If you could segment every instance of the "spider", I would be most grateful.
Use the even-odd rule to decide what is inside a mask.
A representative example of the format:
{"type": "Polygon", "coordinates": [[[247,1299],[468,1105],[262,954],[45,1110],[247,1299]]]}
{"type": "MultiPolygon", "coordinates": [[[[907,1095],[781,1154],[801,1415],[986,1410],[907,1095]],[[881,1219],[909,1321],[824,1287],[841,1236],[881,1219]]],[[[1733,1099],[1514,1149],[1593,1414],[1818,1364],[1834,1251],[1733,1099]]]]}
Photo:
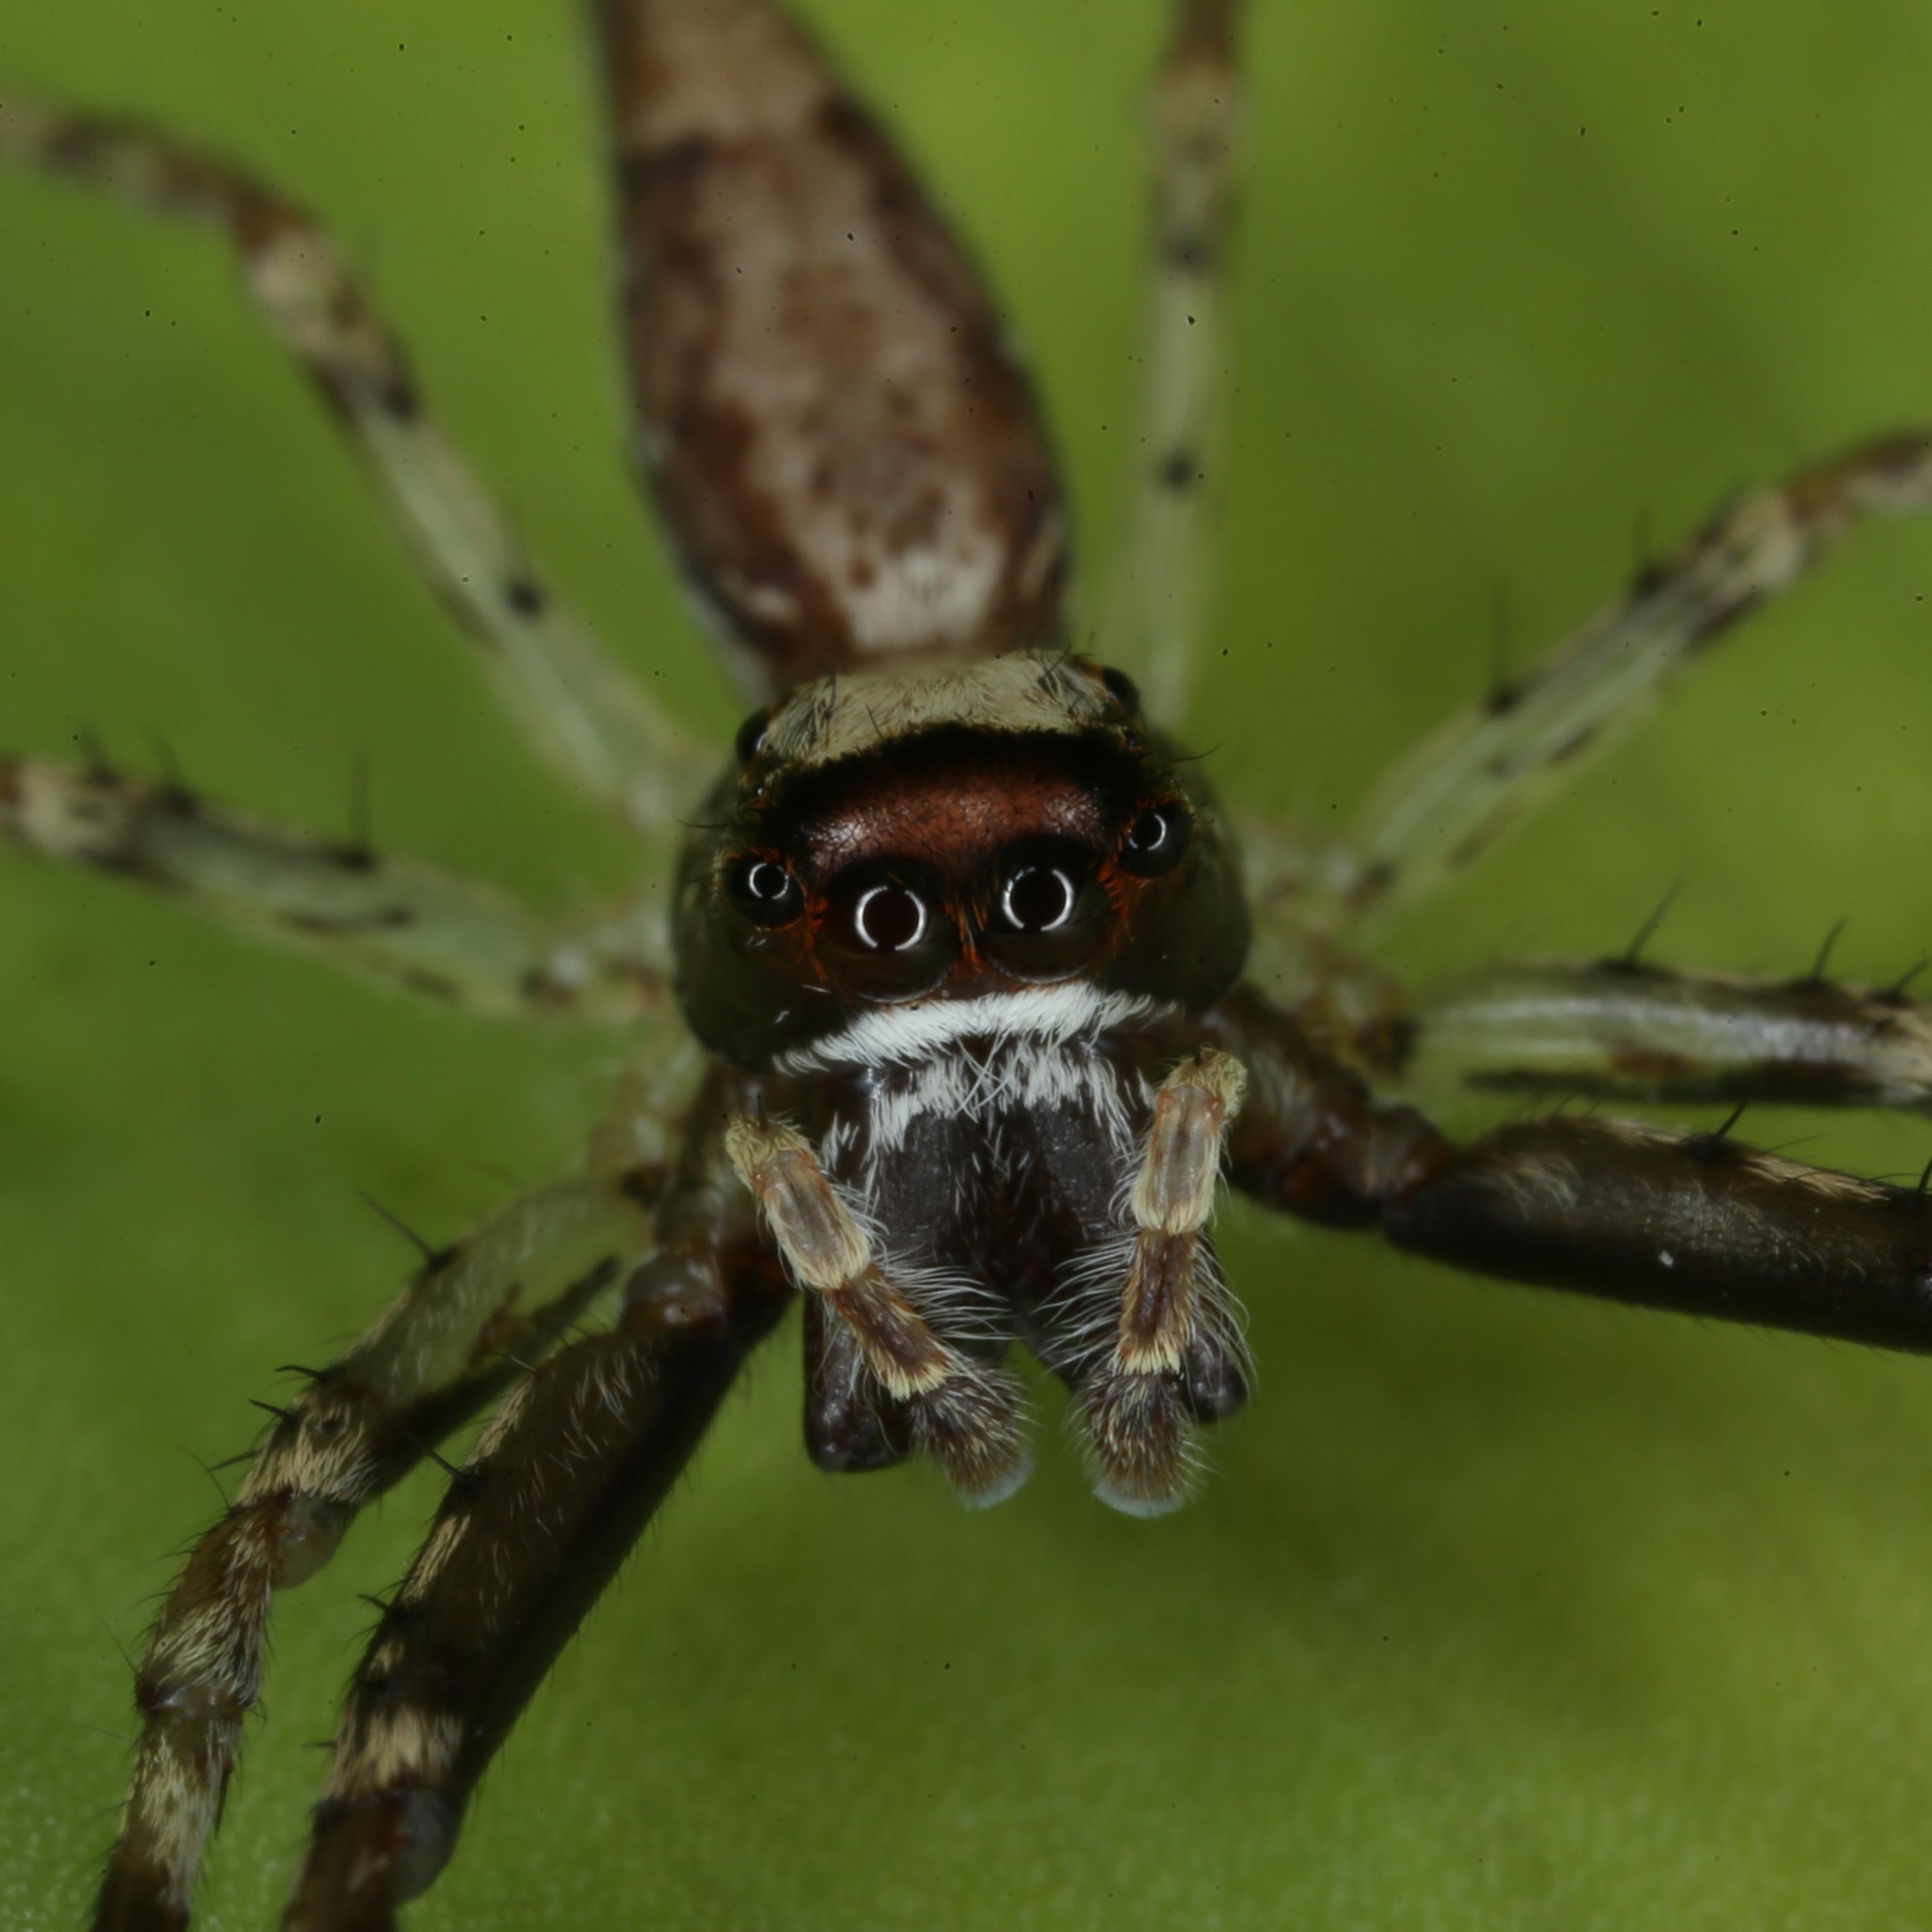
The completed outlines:
{"type": "MultiPolygon", "coordinates": [[[[431,1256],[379,1338],[323,1368],[276,1420],[234,1510],[163,1612],[142,1684],[148,1724],[136,1793],[104,1898],[127,1922],[182,1910],[253,1658],[223,1660],[230,1674],[181,1676],[325,1560],[352,1503],[524,1372],[524,1360],[621,1278],[624,1310],[611,1331],[562,1342],[452,1480],[448,1500],[412,1577],[387,1606],[339,1741],[294,1923],[377,1923],[446,1856],[464,1798],[528,1682],[622,1550],[579,1484],[608,1460],[604,1498],[647,1508],[745,1348],[802,1292],[808,1352],[807,1439],[821,1464],[848,1468],[920,1451],[989,1501],[1023,1472],[1024,1448],[997,1346],[1017,1334],[1076,1388],[1097,1487],[1136,1511],[1170,1505],[1185,1492],[1193,1429],[1239,1406],[1245,1373],[1203,1229],[1220,1156],[1240,1184],[1284,1206],[1350,1225],[1378,1224],[1411,1250],[1524,1278],[1912,1345],[1924,1250],[1918,1193],[1823,1179],[1752,1154],[1728,1126],[1698,1136],[1643,1135],[1591,1119],[1534,1118],[1457,1149],[1365,1083],[1426,1070],[1432,1054],[1480,1084],[1622,1097],[1802,1099],[1909,1103],[1920,1096],[1918,1009],[1901,991],[1843,989],[1820,972],[1760,987],[1663,971],[1635,950],[1594,965],[1500,970],[1405,1007],[1346,946],[1365,922],[1473,861],[1499,808],[1600,748],[1624,713],[1528,664],[1400,772],[1352,843],[1250,842],[1268,1002],[1230,989],[1245,947],[1220,819],[1192,765],[1148,721],[1172,712],[1201,542],[1199,471],[1214,466],[1213,415],[1196,389],[1222,249],[1217,231],[1232,20],[1214,7],[1184,8],[1158,97],[1184,111],[1166,181],[1191,216],[1157,232],[1162,268],[1138,555],[1146,577],[1114,612],[1108,651],[1142,672],[1144,689],[1083,656],[1068,656],[1055,618],[1058,550],[1052,471],[990,328],[966,332],[986,358],[971,392],[1005,421],[995,594],[966,555],[922,554],[917,592],[884,603],[955,625],[962,597],[988,661],[870,679],[853,631],[828,644],[808,573],[734,550],[750,530],[766,542],[716,437],[676,394],[646,408],[646,442],[698,589],[734,609],[741,652],[781,661],[683,862],[674,946],[649,907],[531,950],[525,927],[490,896],[376,856],[362,841],[301,842],[106,768],[8,767],[10,826],[25,843],[169,886],[416,989],[478,1006],[648,1013],[669,979],[714,1063],[694,1099],[648,1056],[622,1088],[584,1174],[431,1256]],[[536,1306],[511,1291],[552,1261],[562,1278],[536,1306]],[[506,1511],[522,1532],[514,1563],[490,1539],[506,1511]],[[412,1324],[452,1322],[440,1363],[412,1324]],[[472,1547],[496,1586],[460,1588],[472,1547]],[[1658,1228],[1667,1201],[1688,1203],[1682,1226],[1658,1228]]],[[[245,182],[206,173],[137,133],[8,102],[5,140],[62,172],[122,182],[158,166],[163,200],[210,195],[351,433],[370,446],[560,765],[648,832],[702,788],[678,738],[578,650],[560,604],[486,503],[446,513],[463,479],[428,442],[415,386],[386,352],[314,233],[245,182]]],[[[1660,677],[1856,507],[1916,507],[1924,490],[1922,440],[1887,437],[1817,467],[1646,566],[1628,595],[1660,677]]],[[[928,231],[887,150],[843,106],[818,118],[805,162],[864,166],[896,222],[928,231]]],[[[693,136],[622,176],[626,206],[689,193],[700,206],[716,157],[693,136]]],[[[956,482],[988,473],[964,428],[938,439],[956,482]]],[[[877,563],[850,564],[842,581],[855,610],[878,587],[877,563]]]]}

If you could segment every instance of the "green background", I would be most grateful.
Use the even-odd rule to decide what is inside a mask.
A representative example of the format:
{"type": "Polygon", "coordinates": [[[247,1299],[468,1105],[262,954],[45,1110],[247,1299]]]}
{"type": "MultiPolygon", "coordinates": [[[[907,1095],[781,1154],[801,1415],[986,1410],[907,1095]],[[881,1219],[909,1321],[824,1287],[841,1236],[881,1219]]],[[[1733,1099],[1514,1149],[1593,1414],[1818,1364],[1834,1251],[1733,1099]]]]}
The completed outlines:
{"type": "MultiPolygon", "coordinates": [[[[1200,1501],[1151,1525],[1095,1506],[1050,1425],[1033,1484],[983,1516],[956,1510],[927,1472],[836,1484],[796,1448],[795,1340],[781,1340],[491,1776],[418,1928],[1838,1928],[1922,1922],[1932,1912],[1932,1375],[1923,1365],[1465,1282],[1360,1239],[1226,1218],[1264,1378],[1200,1501]]],[[[1520,650],[1553,635],[1624,577],[1639,515],[1660,538],[1715,499],[1932,404],[1932,23],[1922,4],[1258,4],[1228,590],[1195,731],[1234,799],[1325,816],[1480,682],[1508,585],[1520,650]]],[[[65,1928],[112,1832],[137,1640],[184,1538],[215,1500],[196,1460],[249,1440],[274,1365],[352,1331],[408,1259],[354,1196],[362,1187],[438,1238],[566,1161],[597,1108],[614,1049],[472,1023],[204,932],[172,909],[21,861],[0,897],[0,1924],[65,1928]]],[[[216,794],[320,828],[344,825],[352,758],[366,750],[389,844],[506,881],[553,905],[622,883],[618,838],[553,796],[500,722],[215,250],[80,199],[0,181],[0,743],[58,752],[83,719],[141,761],[151,730],[216,794]]],[[[412,339],[433,395],[516,505],[535,549],[669,698],[722,734],[736,706],[669,591],[620,461],[580,38],[564,0],[359,0],[326,8],[76,0],[0,25],[0,74],[200,130],[330,214],[412,339]]],[[[1620,944],[1674,876],[1665,956],[1784,974],[1848,914],[1840,963],[1888,978],[1932,943],[1932,529],[1888,528],[1718,656],[1640,740],[1480,876],[1391,936],[1398,964],[1423,974],[1500,952],[1620,944]]],[[[1083,510],[1090,557],[1113,526],[1130,436],[1137,239],[1136,89],[1155,38],[1151,0],[821,0],[813,9],[950,194],[1032,344],[1083,510]]],[[[336,1564],[280,1606],[268,1721],[256,1729],[204,1894],[208,1928],[262,1927],[290,1870],[363,1610],[400,1571],[434,1486],[418,1481],[352,1537],[336,1564]]],[[[1759,1117],[1759,1138],[1865,1172],[1916,1171],[1924,1124],[1759,1117]]]]}

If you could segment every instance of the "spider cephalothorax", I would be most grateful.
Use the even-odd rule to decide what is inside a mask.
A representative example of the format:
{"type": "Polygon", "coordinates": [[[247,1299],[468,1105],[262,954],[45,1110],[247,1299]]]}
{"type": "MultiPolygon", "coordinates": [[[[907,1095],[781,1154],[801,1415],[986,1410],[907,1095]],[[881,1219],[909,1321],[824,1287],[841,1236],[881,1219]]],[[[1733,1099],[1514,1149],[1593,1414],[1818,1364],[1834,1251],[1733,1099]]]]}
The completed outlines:
{"type": "Polygon", "coordinates": [[[0,826],[22,847],[187,898],[228,920],[474,1011],[652,1023],[578,1171],[434,1252],[398,1303],[283,1408],[160,1611],[138,1671],[142,1741],[96,1921],[101,1928],[179,1928],[260,1686],[270,1599],[324,1566],[355,1516],[466,1418],[502,1398],[380,1622],[348,1696],[290,1925],[380,1932],[449,1856],[469,1796],[526,1700],[679,1474],[750,1351],[802,1300],[808,1448],[827,1470],[873,1469],[923,1451],[974,1501],[1007,1494],[1028,1467],[1014,1344],[1065,1382],[1104,1498],[1149,1514],[1185,1494],[1195,1432],[1245,1399],[1239,1334],[1207,1232],[1222,1173],[1257,1202],[1485,1274],[1905,1348],[1932,1348],[1932,1219],[1924,1192],[1803,1167],[1734,1142],[1595,1118],[1531,1118],[1460,1144],[1378,1084],[1401,1078],[1678,1102],[1733,1096],[1924,1108],[1932,1097],[1932,1016],[1899,986],[1878,991],[1558,962],[1497,968],[1412,1000],[1362,956],[1362,923],[1468,868],[1539,794],[1601,752],[1645,697],[1814,563],[1860,516],[1932,504],[1932,435],[1884,437],[1737,502],[1660,561],[1567,644],[1455,720],[1389,776],[1340,839],[1260,826],[1245,875],[1199,767],[1166,737],[1202,622],[1206,471],[1218,464],[1216,313],[1232,193],[1238,0],[1178,0],[1155,92],[1155,277],[1143,462],[1127,560],[1100,647],[1142,682],[1039,645],[1077,634],[1063,607],[1066,518],[1049,438],[991,296],[904,160],[776,0],[597,0],[636,440],[687,577],[758,711],[722,778],[568,610],[440,432],[389,328],[310,217],[226,162],[150,130],[0,96],[0,155],[214,225],[232,242],[266,320],[314,379],[538,750],[655,849],[684,839],[669,917],[656,886],[555,928],[490,888],[371,850],[268,826],[104,767],[0,760],[0,826]],[[701,1053],[667,1052],[673,994],[701,1053]],[[564,1338],[620,1283],[612,1325],[564,1338]],[[1268,965],[1246,980],[1251,906],[1268,965]]]}

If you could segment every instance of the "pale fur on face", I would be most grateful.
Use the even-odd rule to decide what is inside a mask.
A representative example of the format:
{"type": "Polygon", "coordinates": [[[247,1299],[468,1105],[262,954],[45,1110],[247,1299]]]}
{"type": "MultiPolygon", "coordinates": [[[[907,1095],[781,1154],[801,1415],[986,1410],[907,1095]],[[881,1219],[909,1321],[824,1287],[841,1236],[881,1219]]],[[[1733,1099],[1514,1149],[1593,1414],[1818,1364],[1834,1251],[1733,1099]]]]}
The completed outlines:
{"type": "Polygon", "coordinates": [[[927,659],[883,670],[825,678],[800,687],[776,705],[767,723],[762,750],[776,763],[788,768],[812,768],[854,755],[920,730],[950,725],[1023,733],[1078,734],[1119,718],[1118,709],[1094,664],[1056,651],[1024,651],[968,662],[927,659]]]}

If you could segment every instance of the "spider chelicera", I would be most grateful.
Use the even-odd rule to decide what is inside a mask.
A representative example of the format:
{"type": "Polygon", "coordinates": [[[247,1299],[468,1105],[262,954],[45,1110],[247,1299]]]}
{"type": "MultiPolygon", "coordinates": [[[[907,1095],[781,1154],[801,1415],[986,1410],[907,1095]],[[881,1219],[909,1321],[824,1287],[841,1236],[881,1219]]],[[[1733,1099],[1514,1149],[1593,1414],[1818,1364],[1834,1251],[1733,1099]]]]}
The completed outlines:
{"type": "Polygon", "coordinates": [[[1736,1136],[1540,1115],[1459,1145],[1382,1086],[1428,1072],[1508,1090],[1644,1100],[1916,1104],[1928,1088],[1927,1019],[1904,988],[1666,972],[1636,949],[1602,962],[1498,967],[1412,1004],[1351,947],[1354,934],[1468,867],[1542,790],[1603,749],[1648,695],[1874,510],[1924,508],[1932,487],[1923,432],[1879,438],[1736,504],[1657,560],[1577,638],[1497,684],[1378,787],[1347,837],[1309,839],[1264,827],[1241,860],[1203,772],[1162,730],[1179,708],[1204,586],[1203,484],[1220,449],[1216,330],[1238,100],[1232,0],[1182,0],[1156,87],[1156,299],[1133,562],[1100,632],[1106,662],[1070,648],[1060,485],[1029,387],[979,280],[877,123],[763,0],[609,0],[599,9],[639,452],[697,598],[758,704],[718,775],[587,635],[440,435],[412,370],[335,248],[298,208],[223,162],[151,130],[0,99],[0,154],[225,231],[272,326],[305,367],[538,747],[570,782],[650,838],[690,824],[675,888],[550,931],[496,894],[346,840],[321,842],[226,814],[174,783],[26,758],[0,764],[0,813],[18,843],[184,898],[220,916],[472,1010],[687,1022],[704,1054],[692,1079],[656,1047],[639,1055],[579,1175],[514,1202],[426,1263],[400,1303],[278,1412],[230,1510],[192,1554],[140,1666],[142,1740],[99,1922],[178,1924],[258,1686],[269,1601],[326,1564],[354,1514],[480,1409],[499,1406],[381,1622],[350,1691],[291,1924],[380,1925],[440,1870],[488,1756],[678,1472],[751,1348],[802,1301],[808,1449],[832,1470],[929,1456],[970,1501],[998,1501],[1026,1474],[1026,1418],[1003,1356],[1018,1341],[1068,1383],[1102,1498],[1151,1514],[1185,1496],[1197,1432],[1245,1401],[1247,1374],[1206,1230],[1219,1173],[1267,1204],[1490,1274],[1910,1348],[1925,1346],[1932,1222],[1922,1190],[1855,1180],[1757,1153],[1736,1136]],[[614,1325],[558,1340],[600,1298],[614,1325]]]}

